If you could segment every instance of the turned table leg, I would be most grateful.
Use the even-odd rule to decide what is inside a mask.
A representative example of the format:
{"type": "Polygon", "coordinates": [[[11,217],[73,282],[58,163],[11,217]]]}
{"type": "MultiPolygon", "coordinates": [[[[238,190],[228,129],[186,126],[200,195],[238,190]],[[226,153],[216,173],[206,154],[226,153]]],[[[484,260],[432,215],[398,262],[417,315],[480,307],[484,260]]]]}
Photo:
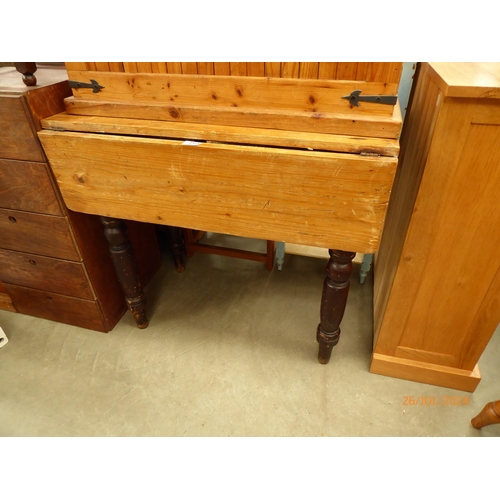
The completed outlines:
{"type": "Polygon", "coordinates": [[[336,250],[329,250],[330,258],[327,265],[327,275],[324,282],[321,304],[320,315],[321,320],[317,330],[317,340],[319,343],[319,348],[318,359],[320,363],[325,364],[329,362],[333,347],[338,343],[340,335],[340,324],[343,317],[347,301],[349,286],[349,279],[352,272],[352,259],[356,256],[355,252],[348,252],[336,250]]]}
{"type": "Polygon", "coordinates": [[[138,327],[142,329],[146,328],[149,322],[146,315],[145,306],[145,296],[140,282],[137,263],[131,242],[129,240],[127,227],[123,220],[107,217],[101,217],[102,224],[104,225],[104,233],[110,245],[110,251],[119,280],[124,291],[127,304],[129,309],[133,314],[138,327]]]}
{"type": "Polygon", "coordinates": [[[479,429],[485,426],[500,423],[500,400],[488,403],[478,415],[471,420],[471,424],[474,428],[479,429]]]}

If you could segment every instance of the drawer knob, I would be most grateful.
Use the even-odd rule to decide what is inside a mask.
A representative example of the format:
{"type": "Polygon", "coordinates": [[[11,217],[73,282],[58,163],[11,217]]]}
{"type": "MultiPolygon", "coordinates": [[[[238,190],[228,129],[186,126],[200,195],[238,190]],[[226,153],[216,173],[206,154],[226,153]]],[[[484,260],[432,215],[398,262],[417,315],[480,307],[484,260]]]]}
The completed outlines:
{"type": "Polygon", "coordinates": [[[8,217],[8,218],[11,223],[16,223],[17,221],[15,217],[11,216],[8,217]]]}
{"type": "Polygon", "coordinates": [[[28,262],[32,265],[36,265],[37,264],[36,261],[35,261],[31,259],[30,258],[28,262]]]}

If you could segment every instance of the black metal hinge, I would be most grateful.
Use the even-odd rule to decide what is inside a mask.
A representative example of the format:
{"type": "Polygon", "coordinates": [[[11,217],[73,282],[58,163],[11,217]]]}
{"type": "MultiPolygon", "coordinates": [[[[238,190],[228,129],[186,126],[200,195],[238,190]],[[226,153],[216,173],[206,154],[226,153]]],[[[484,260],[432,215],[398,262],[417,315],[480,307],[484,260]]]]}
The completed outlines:
{"type": "Polygon", "coordinates": [[[97,93],[104,87],[98,84],[98,82],[92,79],[89,81],[92,83],[87,83],[74,81],[70,80],[68,82],[70,87],[73,88],[91,88],[93,89],[93,93],[97,93]]]}
{"type": "Polygon", "coordinates": [[[351,105],[360,106],[359,102],[371,102],[375,103],[391,105],[395,105],[397,101],[397,96],[389,95],[362,96],[361,95],[362,90],[354,90],[351,94],[347,96],[343,96],[342,99],[346,99],[350,101],[351,105]]]}

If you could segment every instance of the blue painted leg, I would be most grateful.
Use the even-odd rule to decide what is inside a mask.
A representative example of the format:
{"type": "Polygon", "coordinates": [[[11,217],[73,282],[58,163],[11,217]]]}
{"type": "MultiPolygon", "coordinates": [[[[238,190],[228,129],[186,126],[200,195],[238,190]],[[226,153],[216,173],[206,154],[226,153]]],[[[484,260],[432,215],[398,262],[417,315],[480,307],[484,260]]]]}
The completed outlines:
{"type": "Polygon", "coordinates": [[[284,264],[285,252],[285,243],[283,242],[277,242],[276,247],[276,261],[278,269],[278,270],[282,270],[283,264],[284,264]]]}

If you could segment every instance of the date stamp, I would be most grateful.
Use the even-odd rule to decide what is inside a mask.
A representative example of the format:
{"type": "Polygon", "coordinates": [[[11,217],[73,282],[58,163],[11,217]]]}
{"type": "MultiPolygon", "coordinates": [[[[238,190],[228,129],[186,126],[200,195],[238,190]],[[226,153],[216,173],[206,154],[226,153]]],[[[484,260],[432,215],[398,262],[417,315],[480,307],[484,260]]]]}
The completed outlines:
{"type": "Polygon", "coordinates": [[[403,406],[463,406],[469,404],[469,396],[461,397],[463,396],[442,396],[438,397],[430,396],[403,396],[403,406]]]}

